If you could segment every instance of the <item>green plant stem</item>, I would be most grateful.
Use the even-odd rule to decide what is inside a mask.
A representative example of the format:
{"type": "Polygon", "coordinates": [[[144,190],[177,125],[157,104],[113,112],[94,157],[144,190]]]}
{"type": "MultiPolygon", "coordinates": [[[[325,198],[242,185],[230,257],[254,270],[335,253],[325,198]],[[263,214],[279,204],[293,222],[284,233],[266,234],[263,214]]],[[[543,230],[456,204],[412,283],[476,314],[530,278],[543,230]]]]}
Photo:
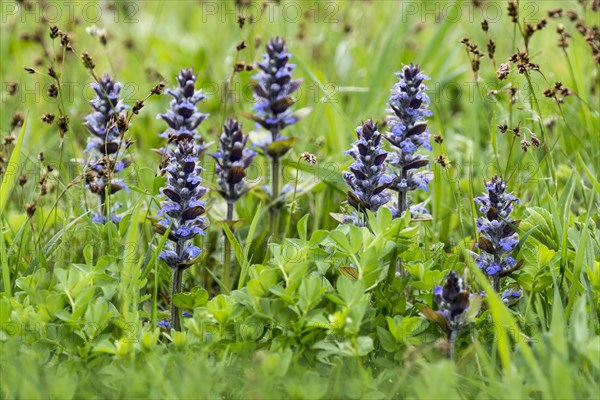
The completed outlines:
{"type": "Polygon", "coordinates": [[[159,266],[157,254],[155,252],[154,259],[154,282],[152,302],[152,306],[151,325],[152,327],[156,327],[157,320],[158,306],[158,296],[159,274],[159,266]]]}
{"type": "Polygon", "coordinates": [[[12,296],[10,276],[9,266],[7,260],[7,255],[4,238],[4,225],[0,218],[0,255],[2,259],[1,263],[3,282],[5,295],[8,297],[12,296]]]}
{"type": "Polygon", "coordinates": [[[270,210],[270,227],[272,237],[277,237],[277,220],[278,212],[276,202],[278,198],[279,194],[279,159],[276,155],[272,160],[272,175],[271,179],[272,191],[272,202],[270,210]]]}
{"type": "MultiPolygon", "coordinates": [[[[224,251],[223,274],[223,284],[230,290],[231,262],[231,244],[226,235],[224,234],[225,243],[224,244],[224,251]]],[[[227,219],[226,223],[231,222],[233,218],[234,202],[228,200],[227,205],[227,219]]],[[[233,233],[233,227],[230,226],[230,228],[233,233]]]]}
{"type": "MultiPolygon", "coordinates": [[[[182,282],[183,268],[178,265],[173,271],[172,289],[171,296],[171,327],[177,331],[181,331],[180,316],[180,311],[174,303],[174,299],[177,294],[181,292],[182,288],[182,282]]],[[[176,252],[178,255],[182,253],[183,248],[183,244],[178,241],[176,248],[176,252]]]]}
{"type": "Polygon", "coordinates": [[[293,197],[288,218],[287,225],[286,223],[285,236],[287,237],[289,233],[289,230],[291,226],[291,221],[295,210],[295,206],[297,191],[297,186],[299,178],[300,162],[302,159],[302,157],[300,157],[297,162],[296,174],[295,179],[293,197]]]}
{"type": "Polygon", "coordinates": [[[450,344],[450,359],[453,361],[455,361],[455,348],[457,336],[458,332],[457,331],[453,329],[450,334],[449,340],[450,344]]]}
{"type": "MultiPolygon", "coordinates": [[[[407,208],[407,191],[405,190],[399,190],[398,195],[398,210],[401,215],[407,208]]],[[[406,180],[408,176],[408,175],[407,171],[402,168],[401,169],[401,178],[402,180],[406,180]]]]}
{"type": "MultiPolygon", "coordinates": [[[[500,293],[500,279],[499,272],[492,277],[492,284],[493,288],[496,293],[500,293]]],[[[501,260],[499,256],[498,255],[494,255],[494,262],[497,266],[501,264],[501,260]]]]}
{"type": "MultiPolygon", "coordinates": [[[[399,190],[398,195],[398,210],[401,216],[407,209],[407,190],[399,190]]],[[[402,276],[402,261],[399,257],[396,266],[396,276],[402,276]]],[[[401,179],[406,180],[408,176],[407,172],[403,167],[401,170],[401,179]]]]}
{"type": "Polygon", "coordinates": [[[174,303],[174,296],[181,292],[182,285],[182,281],[183,269],[178,267],[173,270],[173,277],[171,299],[171,327],[177,331],[181,331],[180,318],[180,311],[174,303]]]}
{"type": "Polygon", "coordinates": [[[547,141],[543,124],[543,119],[540,106],[532,84],[530,75],[526,71],[525,75],[528,85],[530,95],[537,110],[538,116],[538,121],[543,143],[547,158],[545,158],[546,163],[552,178],[552,182],[554,186],[554,195],[557,196],[557,191],[556,189],[557,181],[553,158],[547,141]]]}

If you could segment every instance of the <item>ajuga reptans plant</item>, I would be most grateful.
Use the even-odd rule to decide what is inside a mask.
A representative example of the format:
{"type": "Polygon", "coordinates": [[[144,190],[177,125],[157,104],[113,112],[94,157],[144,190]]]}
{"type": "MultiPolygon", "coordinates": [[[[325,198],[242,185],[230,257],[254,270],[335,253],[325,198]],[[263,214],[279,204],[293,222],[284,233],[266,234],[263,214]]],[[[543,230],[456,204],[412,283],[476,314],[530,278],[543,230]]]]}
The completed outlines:
{"type": "MultiPolygon", "coordinates": [[[[167,186],[161,190],[165,198],[158,213],[162,220],[154,227],[156,231],[164,235],[170,226],[169,241],[158,256],[173,270],[173,296],[181,291],[182,279],[182,273],[194,263],[201,253],[201,249],[191,243],[196,236],[205,234],[205,220],[203,216],[205,209],[205,202],[201,199],[209,190],[199,184],[203,181],[200,176],[202,169],[198,164],[199,149],[193,138],[187,137],[176,141],[176,146],[167,147],[168,159],[167,165],[163,170],[167,175],[167,186]]],[[[171,313],[172,325],[176,330],[180,329],[179,312],[172,303],[171,313]]]]}
{"type": "Polygon", "coordinates": [[[85,117],[85,127],[94,136],[88,143],[86,150],[90,155],[86,167],[86,184],[91,191],[99,196],[101,209],[93,215],[93,222],[105,223],[109,217],[114,223],[118,223],[120,219],[110,206],[107,196],[115,193],[122,189],[129,190],[124,182],[113,177],[114,173],[121,171],[130,165],[130,161],[126,158],[119,160],[119,153],[122,147],[129,147],[129,142],[123,143],[123,134],[127,127],[126,111],[128,108],[119,98],[122,86],[107,74],[91,85],[95,93],[95,97],[89,102],[94,111],[85,117]]]}
{"type": "MultiPolygon", "coordinates": [[[[419,66],[411,63],[398,72],[399,80],[392,89],[388,103],[389,107],[387,120],[389,127],[389,132],[385,137],[395,149],[386,160],[394,172],[394,179],[390,188],[398,193],[398,199],[394,214],[398,216],[409,208],[407,193],[418,189],[427,190],[427,186],[430,180],[428,171],[421,170],[429,164],[427,156],[416,153],[422,147],[431,151],[430,136],[425,118],[432,115],[429,109],[429,98],[425,92],[428,87],[422,82],[430,78],[420,72],[419,66]]],[[[411,212],[416,213],[423,213],[427,211],[421,206],[413,206],[411,212]]]]}
{"type": "MultiPolygon", "coordinates": [[[[210,155],[216,160],[215,173],[217,177],[217,182],[220,188],[219,192],[229,205],[233,205],[247,190],[247,185],[245,181],[246,171],[251,164],[257,152],[246,148],[248,136],[243,133],[242,126],[236,119],[228,118],[226,122],[223,126],[223,131],[219,139],[219,147],[218,152],[210,155]]],[[[228,208],[228,219],[233,219],[233,207],[228,208]]]]}
{"type": "Polygon", "coordinates": [[[450,355],[453,360],[454,352],[456,338],[459,332],[465,325],[467,321],[465,311],[469,308],[470,302],[470,294],[466,289],[462,280],[455,271],[450,271],[445,280],[444,287],[438,286],[434,289],[434,300],[438,306],[437,314],[442,316],[445,322],[441,324],[450,341],[450,355]]]}
{"type": "MultiPolygon", "coordinates": [[[[272,160],[271,171],[271,194],[273,201],[279,197],[279,172],[280,158],[290,150],[294,143],[293,139],[282,135],[281,130],[299,121],[290,108],[296,101],[291,95],[297,91],[302,81],[292,79],[292,72],[296,65],[289,63],[291,55],[288,51],[286,43],[283,38],[276,37],[269,40],[262,62],[258,63],[259,72],[253,76],[255,80],[252,84],[255,99],[254,112],[251,118],[271,134],[265,140],[254,144],[263,149],[264,154],[272,160]]],[[[271,206],[271,227],[273,235],[276,228],[275,219],[277,212],[275,205],[271,206]]]]}
{"type": "MultiPolygon", "coordinates": [[[[381,144],[382,135],[378,131],[378,124],[369,119],[356,128],[357,139],[354,143],[352,148],[344,153],[352,156],[355,161],[350,167],[350,171],[343,171],[344,179],[351,189],[348,193],[348,203],[356,209],[364,213],[367,209],[374,212],[389,201],[390,197],[385,191],[392,182],[392,178],[385,174],[386,169],[385,162],[388,153],[382,149],[381,144]]],[[[357,222],[357,218],[350,218],[357,222]]]]}
{"type": "MultiPolygon", "coordinates": [[[[195,88],[197,78],[192,69],[182,69],[177,77],[178,86],[165,92],[174,97],[167,112],[157,116],[168,124],[169,128],[159,136],[168,138],[169,143],[162,151],[164,167],[161,172],[167,176],[167,186],[161,190],[166,199],[161,204],[159,215],[161,219],[154,229],[163,235],[170,226],[169,241],[159,255],[173,271],[172,298],[181,291],[183,271],[190,266],[199,257],[201,250],[190,242],[198,235],[204,235],[205,221],[203,217],[205,202],[200,199],[208,192],[201,184],[199,156],[207,150],[202,138],[197,132],[198,125],[209,115],[198,112],[197,103],[205,98],[201,91],[195,88]]],[[[179,311],[172,302],[171,307],[172,326],[176,331],[180,329],[179,311]]]]}
{"type": "Polygon", "coordinates": [[[513,209],[513,203],[519,203],[518,199],[510,193],[506,193],[506,183],[499,177],[495,176],[490,181],[485,183],[486,193],[482,196],[475,198],[475,202],[480,205],[480,212],[484,215],[476,219],[476,227],[480,234],[478,246],[481,250],[481,255],[474,254],[477,265],[491,278],[496,293],[500,291],[500,278],[506,276],[520,267],[523,261],[517,262],[511,255],[519,241],[515,228],[519,225],[519,221],[511,220],[510,215],[513,209]]]}
{"type": "MultiPolygon", "coordinates": [[[[235,203],[248,189],[245,179],[247,169],[251,164],[257,152],[245,148],[249,137],[243,133],[241,124],[235,119],[228,118],[223,127],[223,131],[219,139],[219,149],[217,153],[211,154],[215,161],[215,173],[217,178],[217,182],[220,188],[219,192],[227,203],[227,221],[232,221],[235,203]]],[[[223,279],[223,284],[229,288],[230,266],[230,255],[231,251],[229,241],[226,237],[224,246],[223,279]]]]}

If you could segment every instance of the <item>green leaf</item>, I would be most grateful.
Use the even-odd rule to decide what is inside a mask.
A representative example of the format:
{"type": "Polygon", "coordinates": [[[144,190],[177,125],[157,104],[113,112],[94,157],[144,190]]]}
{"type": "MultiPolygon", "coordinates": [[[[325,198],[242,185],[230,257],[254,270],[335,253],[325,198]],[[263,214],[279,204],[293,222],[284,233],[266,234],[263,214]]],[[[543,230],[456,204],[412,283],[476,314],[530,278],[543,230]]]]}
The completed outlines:
{"type": "Polygon", "coordinates": [[[304,216],[298,221],[297,226],[298,233],[299,237],[302,242],[306,242],[307,238],[308,220],[309,214],[307,214],[304,216]]]}
{"type": "Polygon", "coordinates": [[[201,287],[198,287],[198,286],[193,288],[191,293],[194,299],[194,308],[199,307],[205,306],[207,303],[209,298],[209,294],[207,290],[201,287]]]}
{"type": "Polygon", "coordinates": [[[298,141],[298,139],[294,137],[290,137],[283,140],[276,141],[270,144],[266,147],[266,151],[270,156],[275,157],[280,157],[286,154],[298,141]]]}
{"type": "Polygon", "coordinates": [[[347,253],[352,254],[352,247],[349,242],[345,234],[338,230],[334,230],[334,231],[329,232],[329,235],[334,241],[343,251],[347,253]]]}
{"type": "Polygon", "coordinates": [[[374,350],[374,346],[372,338],[368,336],[359,336],[356,341],[357,344],[356,348],[358,357],[359,356],[365,356],[369,354],[370,352],[374,350]]]}
{"type": "Polygon", "coordinates": [[[310,239],[308,243],[311,246],[318,244],[328,236],[329,232],[325,230],[317,230],[312,233],[312,234],[310,239]]]}
{"type": "Polygon", "coordinates": [[[552,216],[546,209],[539,207],[530,207],[525,211],[528,215],[521,223],[520,228],[525,231],[536,228],[531,234],[532,237],[550,249],[557,251],[559,248],[558,241],[558,237],[553,220],[552,216]]]}
{"type": "Polygon", "coordinates": [[[337,281],[337,289],[340,296],[348,307],[359,302],[362,298],[364,294],[364,282],[362,281],[351,280],[344,276],[340,276],[337,281]]]}
{"type": "Polygon", "coordinates": [[[243,250],[242,249],[241,245],[229,227],[225,224],[222,225],[224,231],[234,250],[235,255],[237,260],[240,265],[247,262],[247,260],[243,250]]]}
{"type": "Polygon", "coordinates": [[[378,325],[377,330],[378,337],[381,345],[384,350],[391,353],[397,351],[398,347],[395,339],[390,332],[386,330],[382,327],[378,325]]]}
{"type": "Polygon", "coordinates": [[[194,296],[190,293],[179,293],[174,296],[172,300],[173,304],[179,308],[184,309],[193,309],[195,304],[195,300],[194,296]]]}

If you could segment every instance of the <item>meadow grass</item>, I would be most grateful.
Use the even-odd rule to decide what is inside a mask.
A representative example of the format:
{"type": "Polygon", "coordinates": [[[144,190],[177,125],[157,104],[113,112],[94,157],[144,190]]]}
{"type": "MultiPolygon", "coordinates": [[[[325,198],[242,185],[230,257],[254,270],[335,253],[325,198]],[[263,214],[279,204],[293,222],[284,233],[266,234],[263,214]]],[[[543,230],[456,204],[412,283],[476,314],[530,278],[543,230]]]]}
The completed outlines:
{"type": "Polygon", "coordinates": [[[512,23],[504,1],[335,1],[206,1],[80,2],[71,7],[61,2],[1,2],[0,46],[2,94],[0,116],[1,145],[0,230],[1,281],[0,314],[0,395],[4,398],[217,398],[595,398],[600,396],[600,225],[598,219],[600,184],[600,70],[590,47],[598,44],[598,4],[592,1],[518,1],[520,26],[512,23]],[[131,107],[163,79],[170,88],[181,68],[193,67],[207,100],[198,103],[200,111],[211,114],[198,131],[207,142],[217,142],[226,117],[237,115],[253,142],[261,133],[243,114],[251,111],[253,71],[233,72],[236,62],[257,63],[270,37],[285,37],[295,64],[294,77],[304,79],[294,107],[307,116],[284,131],[299,140],[283,159],[282,187],[289,184],[274,232],[268,218],[273,204],[262,186],[269,183],[270,159],[259,154],[247,174],[252,189],[236,203],[233,221],[227,222],[227,204],[218,196],[213,159],[202,157],[204,186],[209,187],[206,236],[194,239],[203,256],[183,274],[183,293],[171,299],[171,269],[158,257],[169,236],[152,231],[161,200],[160,156],[153,150],[163,148],[165,124],[155,118],[168,107],[168,96],[150,96],[129,128],[131,166],[120,174],[132,191],[109,196],[124,217],[118,225],[91,222],[99,202],[86,189],[83,173],[89,134],[83,124],[92,96],[90,70],[48,34],[53,24],[69,34],[76,52],[91,54],[98,74],[108,73],[123,84],[122,99],[131,107]],[[352,212],[344,202],[349,189],[340,174],[354,161],[344,153],[355,139],[354,128],[371,117],[384,132],[387,103],[398,70],[412,61],[427,75],[433,116],[427,119],[433,137],[429,165],[434,174],[428,192],[417,191],[413,202],[425,201],[432,220],[412,222],[409,213],[393,220],[386,208],[367,216],[368,227],[341,225],[332,215],[352,212]],[[470,256],[479,235],[474,222],[480,213],[473,201],[493,175],[501,175],[521,202],[513,210],[520,241],[514,253],[524,263],[504,281],[523,294],[517,303],[508,305],[470,256]],[[434,306],[433,290],[451,270],[458,271],[483,304],[469,315],[469,323],[458,333],[454,360],[448,359],[449,340],[422,309],[434,306]],[[514,71],[502,81],[496,72],[514,53],[525,50],[540,70],[514,71]],[[183,318],[181,332],[157,327],[168,316],[171,302],[193,315],[183,318]],[[461,38],[477,43],[484,56],[476,73],[461,38]],[[59,98],[48,97],[50,64],[61,74],[59,98]],[[544,17],[548,23],[525,44],[522,34],[526,23],[538,24],[544,17]],[[544,90],[559,81],[572,92],[568,96],[544,97],[544,90]],[[231,246],[232,275],[223,280],[223,247],[231,246]],[[565,49],[557,46],[559,23],[571,36],[565,49]],[[106,31],[107,44],[85,31],[93,25],[106,31]],[[62,138],[56,122],[62,114],[69,117],[69,128],[62,138]],[[496,45],[494,61],[489,58],[485,45],[491,37],[496,45]],[[317,165],[300,161],[304,152],[316,155],[317,165]],[[532,142],[532,133],[542,142],[522,150],[521,140],[532,142]],[[40,121],[43,113],[55,113],[53,125],[40,121]],[[550,18],[547,11],[562,8],[561,18],[550,18]],[[402,275],[390,273],[401,258],[402,275]],[[489,21],[488,33],[480,27],[484,18],[489,21]],[[238,15],[249,17],[240,28],[238,15]],[[568,9],[578,13],[571,22],[568,9]],[[18,112],[24,122],[13,123],[18,112]],[[242,40],[247,48],[235,50],[242,40]]]}

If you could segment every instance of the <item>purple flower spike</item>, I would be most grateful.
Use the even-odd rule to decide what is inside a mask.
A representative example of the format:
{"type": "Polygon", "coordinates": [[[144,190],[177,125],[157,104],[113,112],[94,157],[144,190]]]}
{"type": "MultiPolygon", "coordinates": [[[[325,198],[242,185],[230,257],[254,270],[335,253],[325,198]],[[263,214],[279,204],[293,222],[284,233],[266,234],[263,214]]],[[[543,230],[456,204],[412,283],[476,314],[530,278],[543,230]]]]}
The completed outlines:
{"type": "Polygon", "coordinates": [[[293,114],[290,108],[295,102],[292,96],[299,88],[302,80],[292,80],[292,72],[295,68],[294,64],[288,63],[291,57],[284,39],[277,37],[269,40],[262,62],[258,63],[259,72],[252,77],[256,80],[252,83],[252,89],[254,94],[255,104],[252,109],[255,111],[252,119],[271,133],[271,137],[263,143],[257,144],[264,149],[266,154],[274,158],[283,156],[291,146],[272,146],[272,144],[288,139],[280,133],[284,128],[299,121],[293,114]]]}
{"type": "Polygon", "coordinates": [[[220,193],[227,202],[235,202],[248,190],[245,180],[246,170],[251,164],[257,152],[245,148],[249,137],[242,132],[242,127],[237,120],[229,118],[223,126],[223,132],[220,137],[219,142],[219,152],[210,155],[215,159],[216,163],[215,172],[217,176],[217,182],[220,187],[220,193]]]}
{"type": "MultiPolygon", "coordinates": [[[[85,152],[90,154],[86,167],[85,179],[87,188],[93,193],[97,194],[100,200],[100,211],[93,213],[92,222],[106,224],[108,211],[105,210],[106,194],[111,195],[121,190],[129,191],[127,187],[123,181],[114,178],[115,173],[119,172],[130,166],[131,162],[128,158],[116,159],[120,149],[130,146],[123,138],[127,126],[126,111],[129,107],[123,104],[119,97],[122,86],[107,74],[91,85],[96,95],[90,102],[93,112],[85,117],[86,121],[84,125],[93,137],[89,141],[85,152]]],[[[110,210],[110,220],[116,224],[120,221],[121,217],[110,210]]]]}
{"type": "Polygon", "coordinates": [[[471,294],[464,288],[464,284],[462,280],[455,271],[450,271],[446,278],[445,283],[443,287],[436,287],[434,290],[434,300],[438,305],[439,309],[437,313],[443,316],[447,323],[447,333],[448,335],[461,329],[464,324],[463,314],[469,307],[469,299],[471,294]]]}
{"type": "Polygon", "coordinates": [[[409,206],[406,196],[407,192],[421,189],[427,191],[427,186],[430,180],[428,171],[420,170],[430,164],[426,155],[415,154],[421,147],[431,151],[426,118],[433,114],[429,109],[429,98],[425,92],[428,87],[422,82],[430,78],[420,72],[419,66],[411,64],[403,67],[402,71],[396,73],[399,77],[399,81],[393,86],[388,103],[389,107],[387,120],[390,131],[385,137],[396,150],[386,159],[394,172],[394,179],[390,189],[399,192],[397,209],[392,211],[394,215],[401,215],[409,206]]]}
{"type": "Polygon", "coordinates": [[[209,191],[204,187],[200,185],[201,181],[200,174],[202,169],[198,164],[198,155],[199,151],[192,137],[185,137],[178,140],[175,147],[171,146],[166,149],[169,156],[168,164],[162,171],[167,174],[168,180],[167,186],[161,190],[166,199],[161,203],[159,214],[163,219],[154,227],[158,232],[164,234],[169,226],[171,227],[169,235],[170,241],[159,255],[172,269],[186,269],[199,256],[201,251],[198,247],[186,244],[198,235],[204,235],[205,221],[203,217],[205,202],[200,199],[209,191]]]}
{"type": "Polygon", "coordinates": [[[197,75],[193,73],[191,68],[181,70],[177,77],[178,86],[172,89],[167,89],[165,92],[173,97],[170,106],[166,113],[158,115],[158,118],[163,119],[169,127],[166,131],[158,136],[168,138],[172,141],[176,141],[183,138],[191,138],[203,144],[203,139],[197,132],[198,126],[210,115],[199,112],[197,108],[197,103],[206,99],[201,90],[196,90],[197,75]]]}
{"type": "MultiPolygon", "coordinates": [[[[476,225],[480,235],[478,246],[481,250],[481,255],[475,255],[477,265],[486,271],[489,276],[494,276],[496,281],[517,269],[521,265],[514,258],[509,255],[519,243],[518,235],[514,228],[519,225],[519,221],[515,221],[510,218],[514,203],[519,203],[518,199],[510,193],[506,193],[506,183],[500,177],[493,177],[490,181],[485,183],[487,194],[473,199],[480,207],[480,212],[484,215],[476,219],[476,225]]],[[[495,290],[499,289],[497,282],[495,290]]]]}
{"type": "Polygon", "coordinates": [[[381,140],[382,136],[378,131],[378,125],[369,119],[356,129],[357,139],[354,143],[352,149],[348,150],[345,154],[351,155],[355,161],[350,167],[350,171],[343,171],[343,177],[352,190],[348,192],[348,203],[360,211],[369,210],[375,212],[383,205],[389,201],[390,197],[385,191],[392,182],[392,178],[385,174],[386,167],[384,162],[389,154],[381,148],[381,140]]]}

